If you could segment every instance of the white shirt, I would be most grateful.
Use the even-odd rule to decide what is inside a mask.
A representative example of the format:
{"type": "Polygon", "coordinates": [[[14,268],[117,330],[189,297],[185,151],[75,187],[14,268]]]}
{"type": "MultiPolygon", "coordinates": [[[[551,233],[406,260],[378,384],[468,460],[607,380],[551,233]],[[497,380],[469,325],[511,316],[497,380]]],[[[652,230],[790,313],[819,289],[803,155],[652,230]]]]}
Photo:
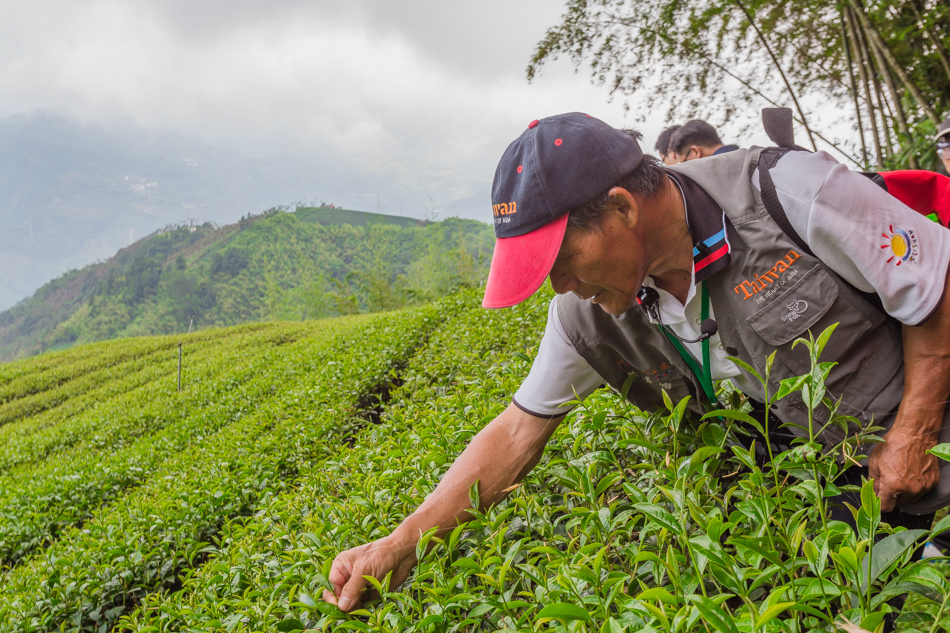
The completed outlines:
{"type": "MultiPolygon", "coordinates": [[[[936,309],[942,298],[950,263],[950,231],[912,210],[862,175],[849,170],[826,153],[788,152],[770,171],[777,194],[793,227],[822,262],[859,290],[879,293],[885,311],[908,326],[920,324],[936,309]]],[[[560,415],[571,409],[563,403],[586,397],[605,382],[579,354],[567,338],[558,317],[555,297],[551,303],[545,332],[532,368],[514,397],[515,405],[538,416],[560,415]]],[[[657,289],[662,322],[683,339],[700,337],[700,301],[694,285],[684,305],[661,289],[657,289]]],[[[717,334],[710,339],[711,378],[718,380],[738,375],[739,369],[727,359],[717,334]]],[[[683,345],[696,358],[701,358],[700,343],[683,345]]],[[[757,169],[752,176],[753,187],[760,188],[757,169]]],[[[644,285],[653,285],[649,277],[644,285]]]]}

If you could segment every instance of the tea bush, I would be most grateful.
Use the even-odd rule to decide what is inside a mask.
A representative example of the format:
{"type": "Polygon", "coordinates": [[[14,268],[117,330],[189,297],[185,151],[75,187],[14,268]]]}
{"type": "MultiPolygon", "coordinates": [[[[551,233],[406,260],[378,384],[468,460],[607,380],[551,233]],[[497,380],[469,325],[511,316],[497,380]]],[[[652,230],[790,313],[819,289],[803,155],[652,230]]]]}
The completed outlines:
{"type": "MultiPolygon", "coordinates": [[[[755,450],[747,430],[769,431],[747,415],[737,394],[722,391],[731,408],[695,420],[685,414],[685,402],[668,402],[664,412],[643,413],[612,392],[601,390],[577,406],[555,433],[539,466],[503,501],[441,538],[423,534],[416,572],[399,588],[376,582],[384,599],[348,615],[320,601],[332,560],[340,550],[386,535],[430,493],[465,443],[504,408],[528,369],[546,318],[546,295],[504,311],[482,310],[475,293],[464,293],[425,309],[309,325],[275,325],[220,338],[195,353],[192,384],[178,395],[159,377],[70,416],[51,419],[33,429],[23,419],[24,438],[48,433],[50,448],[10,467],[4,479],[12,488],[0,495],[0,551],[11,551],[0,591],[0,631],[413,631],[782,632],[833,631],[846,622],[880,630],[895,598],[906,597],[897,630],[938,631],[950,628],[950,567],[943,561],[910,562],[913,550],[950,523],[945,517],[931,530],[895,530],[880,521],[880,505],[869,484],[860,488],[860,506],[852,508],[857,528],[826,519],[827,499],[844,488],[837,477],[868,437],[851,436],[838,446],[823,448],[816,441],[817,427],[790,450],[755,450]],[[383,408],[378,425],[359,409],[383,408]]],[[[831,411],[831,424],[841,420],[822,386],[830,366],[819,359],[829,333],[807,343],[814,363],[811,374],[786,383],[772,398],[796,398],[831,411]]],[[[48,386],[81,379],[80,365],[95,373],[94,352],[79,361],[30,359],[72,378],[48,386]]],[[[18,380],[29,373],[0,367],[18,380]]]]}
{"type": "MultiPolygon", "coordinates": [[[[128,432],[137,426],[127,422],[134,410],[150,418],[147,428],[154,428],[177,409],[169,399],[183,397],[174,393],[176,385],[177,343],[166,339],[160,350],[115,367],[116,375],[103,382],[101,373],[78,375],[70,386],[79,393],[29,416],[0,427],[0,471],[38,460],[82,442],[93,443],[114,450],[128,439],[128,432]],[[143,413],[159,405],[165,416],[143,413]]],[[[183,348],[183,361],[186,385],[198,386],[209,377],[220,377],[220,339],[226,335],[232,352],[261,345],[279,344],[295,331],[283,326],[257,327],[223,333],[203,332],[200,338],[188,340],[183,348]]],[[[184,397],[193,397],[196,389],[190,388],[184,397]]]]}

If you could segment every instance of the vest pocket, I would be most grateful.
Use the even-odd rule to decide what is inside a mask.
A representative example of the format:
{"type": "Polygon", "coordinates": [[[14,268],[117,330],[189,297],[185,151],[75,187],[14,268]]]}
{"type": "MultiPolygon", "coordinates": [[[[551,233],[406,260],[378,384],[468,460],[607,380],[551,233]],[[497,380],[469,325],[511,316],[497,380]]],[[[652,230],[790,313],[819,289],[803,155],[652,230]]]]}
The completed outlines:
{"type": "Polygon", "coordinates": [[[783,290],[766,306],[747,319],[750,326],[769,345],[779,347],[791,342],[800,337],[826,314],[838,297],[839,287],[831,277],[820,265],[816,265],[794,284],[783,290]]]}
{"type": "MultiPolygon", "coordinates": [[[[826,381],[827,396],[833,400],[843,399],[840,413],[864,419],[868,405],[889,382],[900,365],[899,329],[896,335],[887,326],[883,317],[873,322],[862,308],[853,303],[861,300],[841,288],[821,265],[817,265],[760,311],[748,318],[748,322],[758,335],[778,352],[771,377],[772,389],[777,389],[782,379],[809,373],[811,366],[807,349],[803,344],[792,348],[795,338],[808,338],[808,330],[816,337],[829,326],[838,323],[819,360],[837,362],[826,381]]],[[[807,420],[807,409],[799,394],[792,394],[778,404],[777,414],[788,421],[807,420]]],[[[834,443],[843,439],[844,433],[838,428],[830,427],[823,434],[822,441],[834,443]]],[[[828,410],[820,405],[814,412],[815,422],[822,427],[828,418],[828,410]]],[[[852,434],[858,428],[850,428],[852,434]]]]}

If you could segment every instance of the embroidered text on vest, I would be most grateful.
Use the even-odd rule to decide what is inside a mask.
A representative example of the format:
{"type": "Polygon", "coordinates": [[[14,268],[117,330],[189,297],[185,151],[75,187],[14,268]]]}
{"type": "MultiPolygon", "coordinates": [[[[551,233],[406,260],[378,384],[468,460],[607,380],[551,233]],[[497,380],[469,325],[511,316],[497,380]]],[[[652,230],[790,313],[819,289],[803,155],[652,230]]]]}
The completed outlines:
{"type": "Polygon", "coordinates": [[[753,280],[744,280],[737,286],[734,289],[737,294],[741,291],[744,295],[742,299],[747,300],[755,294],[761,291],[778,279],[780,274],[786,271],[801,256],[795,250],[791,250],[783,259],[778,260],[774,266],[768,271],[761,275],[757,274],[753,280]]]}

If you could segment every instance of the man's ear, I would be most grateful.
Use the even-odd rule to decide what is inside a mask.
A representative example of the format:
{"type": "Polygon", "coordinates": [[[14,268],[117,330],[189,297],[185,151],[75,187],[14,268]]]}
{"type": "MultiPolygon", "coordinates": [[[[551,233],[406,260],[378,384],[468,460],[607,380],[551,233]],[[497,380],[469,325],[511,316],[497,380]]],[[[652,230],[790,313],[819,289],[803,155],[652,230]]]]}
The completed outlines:
{"type": "Polygon", "coordinates": [[[629,227],[633,227],[639,221],[639,206],[636,199],[627,189],[620,187],[614,187],[608,193],[607,208],[611,211],[619,212],[624,218],[629,227]]]}

